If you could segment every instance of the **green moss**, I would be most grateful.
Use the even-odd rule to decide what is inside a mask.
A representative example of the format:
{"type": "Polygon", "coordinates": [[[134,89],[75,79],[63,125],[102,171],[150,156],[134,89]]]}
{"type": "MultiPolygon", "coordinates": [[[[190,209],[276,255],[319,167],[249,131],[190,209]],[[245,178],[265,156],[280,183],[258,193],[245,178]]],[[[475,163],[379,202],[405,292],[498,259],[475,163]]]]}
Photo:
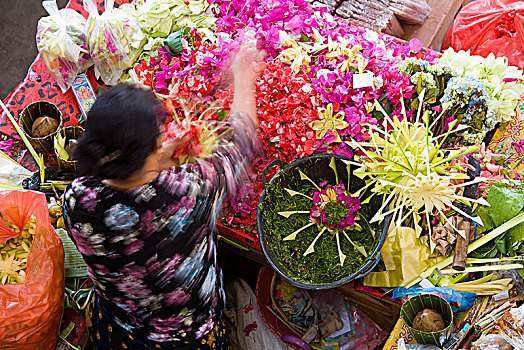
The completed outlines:
{"type": "Polygon", "coordinates": [[[341,220],[345,218],[348,214],[349,209],[343,206],[337,201],[329,201],[325,206],[324,210],[326,214],[327,218],[327,225],[332,228],[334,224],[335,225],[341,222],[341,220]]]}
{"type": "MultiPolygon", "coordinates": [[[[319,232],[319,228],[314,225],[299,233],[296,239],[291,241],[283,241],[283,238],[309,223],[309,214],[295,214],[286,219],[277,213],[283,211],[309,211],[312,201],[302,196],[290,196],[280,184],[284,180],[283,176],[279,176],[268,186],[265,199],[261,206],[262,220],[267,241],[277,258],[286,269],[289,276],[298,281],[309,284],[317,284],[332,283],[347,277],[357,271],[367,259],[355,249],[344,237],[340,234],[340,244],[342,252],[347,255],[344,265],[340,266],[336,240],[335,236],[327,231],[320,237],[315,245],[315,252],[304,257],[304,253],[319,232]]],[[[371,230],[376,230],[377,225],[367,225],[373,214],[369,205],[364,205],[358,212],[361,217],[360,224],[362,231],[352,230],[346,230],[349,237],[358,245],[362,245],[368,253],[372,252],[376,243],[371,230]]],[[[303,193],[311,195],[315,190],[314,186],[307,181],[298,181],[287,188],[303,193]]],[[[337,210],[333,210],[335,216],[341,215],[337,210]]],[[[314,179],[319,184],[323,179],[314,179]]],[[[349,191],[354,192],[356,188],[349,191]]]]}

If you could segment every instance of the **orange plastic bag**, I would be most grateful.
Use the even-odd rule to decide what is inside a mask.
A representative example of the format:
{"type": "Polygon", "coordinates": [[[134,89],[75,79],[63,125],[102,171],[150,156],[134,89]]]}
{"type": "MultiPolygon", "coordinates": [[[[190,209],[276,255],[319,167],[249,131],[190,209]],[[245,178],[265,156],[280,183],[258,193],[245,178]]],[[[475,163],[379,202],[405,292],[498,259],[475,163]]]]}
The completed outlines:
{"type": "Polygon", "coordinates": [[[507,57],[510,64],[524,69],[524,1],[518,0],[476,0],[464,7],[459,13],[444,38],[442,45],[442,50],[452,47],[455,51],[464,50],[470,50],[471,54],[487,57],[491,53],[498,57],[507,57]]]}
{"type": "MultiPolygon", "coordinates": [[[[56,234],[50,223],[45,195],[39,192],[21,191],[0,191],[0,213],[8,220],[21,229],[33,213],[36,217],[36,230],[32,247],[28,256],[25,282],[17,284],[0,285],[0,349],[15,349],[40,350],[55,349],[59,330],[59,324],[63,309],[64,283],[64,252],[61,240],[56,234]]],[[[15,235],[4,220],[0,219],[0,241],[4,241],[15,235]]]]}

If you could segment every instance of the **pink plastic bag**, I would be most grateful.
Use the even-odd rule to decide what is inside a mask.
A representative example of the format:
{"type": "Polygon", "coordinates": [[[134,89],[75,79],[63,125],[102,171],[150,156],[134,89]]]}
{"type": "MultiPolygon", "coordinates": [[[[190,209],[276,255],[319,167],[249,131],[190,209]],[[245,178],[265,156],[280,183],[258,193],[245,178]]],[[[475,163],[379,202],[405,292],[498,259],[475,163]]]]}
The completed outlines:
{"type": "Polygon", "coordinates": [[[470,50],[472,54],[486,57],[491,53],[498,57],[507,57],[510,65],[514,65],[520,68],[524,68],[524,1],[516,0],[477,0],[462,8],[443,40],[442,50],[452,47],[455,51],[464,50],[470,50]]]}

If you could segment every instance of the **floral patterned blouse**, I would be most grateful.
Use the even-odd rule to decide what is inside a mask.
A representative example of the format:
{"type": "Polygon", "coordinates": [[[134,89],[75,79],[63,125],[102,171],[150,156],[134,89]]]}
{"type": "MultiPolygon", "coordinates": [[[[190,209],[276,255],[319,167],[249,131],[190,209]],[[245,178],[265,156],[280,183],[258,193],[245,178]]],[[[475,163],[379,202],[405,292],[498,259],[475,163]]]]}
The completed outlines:
{"type": "Polygon", "coordinates": [[[132,333],[137,332],[155,342],[178,341],[189,341],[203,337],[213,328],[214,322],[224,303],[221,271],[217,264],[216,254],[215,223],[222,203],[227,193],[234,193],[239,181],[246,178],[253,155],[257,149],[258,139],[253,121],[242,112],[230,116],[229,121],[234,131],[220,141],[212,155],[193,164],[165,170],[152,182],[128,191],[118,191],[104,184],[100,178],[82,177],[74,180],[65,192],[63,209],[66,229],[86,262],[89,274],[101,303],[115,322],[132,333]]]}

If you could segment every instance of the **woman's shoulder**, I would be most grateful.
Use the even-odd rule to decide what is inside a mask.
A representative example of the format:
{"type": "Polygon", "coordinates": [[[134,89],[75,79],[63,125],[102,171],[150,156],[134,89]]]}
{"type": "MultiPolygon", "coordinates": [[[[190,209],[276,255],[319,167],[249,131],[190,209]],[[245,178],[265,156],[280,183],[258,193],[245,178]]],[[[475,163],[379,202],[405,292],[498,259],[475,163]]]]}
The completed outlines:
{"type": "Polygon", "coordinates": [[[80,196],[86,192],[86,189],[89,193],[89,189],[104,186],[102,179],[91,176],[83,176],[77,178],[73,180],[67,188],[66,192],[76,196],[80,196]]]}
{"type": "Polygon", "coordinates": [[[185,188],[189,185],[200,185],[204,183],[206,178],[204,170],[201,164],[196,164],[188,164],[178,167],[172,167],[162,171],[159,175],[153,182],[154,185],[161,187],[169,193],[174,194],[178,191],[178,194],[183,194],[185,188]]]}
{"type": "Polygon", "coordinates": [[[71,213],[77,204],[82,204],[83,208],[89,211],[93,211],[98,202],[102,201],[102,192],[105,186],[99,178],[89,176],[85,176],[74,179],[64,192],[64,200],[63,205],[66,210],[71,213]]]}

